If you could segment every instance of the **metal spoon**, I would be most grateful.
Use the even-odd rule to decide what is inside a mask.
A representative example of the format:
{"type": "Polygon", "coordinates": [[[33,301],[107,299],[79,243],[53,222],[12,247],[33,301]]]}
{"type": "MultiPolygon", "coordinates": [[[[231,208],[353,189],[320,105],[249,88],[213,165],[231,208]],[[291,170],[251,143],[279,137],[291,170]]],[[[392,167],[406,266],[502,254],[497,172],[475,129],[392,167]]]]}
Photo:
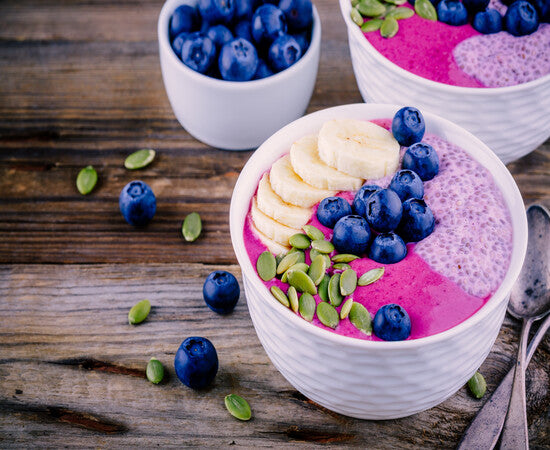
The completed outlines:
{"type": "Polygon", "coordinates": [[[515,368],[514,380],[508,413],[505,421],[501,441],[501,450],[517,450],[528,449],[528,434],[526,410],[525,382],[526,350],[529,331],[533,322],[545,316],[550,310],[550,215],[547,209],[540,205],[532,205],[527,209],[528,229],[528,242],[526,258],[519,277],[512,290],[508,310],[512,316],[523,320],[523,324],[519,347],[517,362],[515,368]]]}

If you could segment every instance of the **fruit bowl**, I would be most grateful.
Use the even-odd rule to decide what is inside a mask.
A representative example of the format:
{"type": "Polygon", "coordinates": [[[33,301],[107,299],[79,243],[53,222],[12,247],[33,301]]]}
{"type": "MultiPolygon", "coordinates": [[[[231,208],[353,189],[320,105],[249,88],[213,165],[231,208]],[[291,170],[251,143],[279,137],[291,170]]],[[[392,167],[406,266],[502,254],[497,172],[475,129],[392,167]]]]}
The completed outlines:
{"type": "Polygon", "coordinates": [[[313,7],[313,23],[311,41],[308,50],[294,65],[283,71],[263,79],[241,82],[228,81],[212,78],[194,71],[182,63],[172,50],[169,40],[169,20],[175,9],[182,4],[196,4],[191,0],[167,0],[160,13],[158,21],[158,34],[161,70],[167,95],[177,120],[189,133],[202,142],[215,147],[228,150],[245,150],[255,148],[278,129],[301,116],[305,113],[314,88],[318,68],[321,36],[321,24],[317,10],[313,7]]]}
{"type": "Polygon", "coordinates": [[[510,291],[519,274],[526,251],[527,222],[521,195],[512,177],[503,164],[485,144],[464,129],[433,114],[424,113],[428,131],[462,147],[491,173],[511,213],[513,230],[513,246],[510,266],[500,287],[481,309],[462,323],[444,332],[419,339],[394,342],[366,341],[336,334],[317,327],[297,316],[292,311],[276,301],[257,274],[245,248],[243,230],[251,199],[262,176],[280,156],[288,152],[292,143],[305,135],[317,133],[326,120],[342,118],[364,120],[393,117],[399,107],[390,105],[356,104],[336,107],[309,114],[284,127],[261,145],[244,167],[234,189],[230,210],[230,228],[233,247],[242,270],[243,282],[249,310],[257,334],[272,363],[296,389],[315,402],[331,410],[348,416],[366,419],[389,419],[407,416],[435,406],[453,394],[471,377],[487,356],[497,336],[503,320],[510,291]]]}
{"type": "Polygon", "coordinates": [[[547,118],[550,113],[550,74],[536,80],[515,86],[496,88],[473,88],[454,86],[432,81],[408,72],[382,56],[367,40],[359,28],[350,18],[351,4],[349,0],[340,0],[340,8],[347,27],[352,64],[360,92],[365,102],[382,103],[400,103],[416,105],[422,111],[435,113],[452,121],[468,130],[484,142],[506,163],[513,161],[536,149],[550,137],[550,129],[547,118]]]}

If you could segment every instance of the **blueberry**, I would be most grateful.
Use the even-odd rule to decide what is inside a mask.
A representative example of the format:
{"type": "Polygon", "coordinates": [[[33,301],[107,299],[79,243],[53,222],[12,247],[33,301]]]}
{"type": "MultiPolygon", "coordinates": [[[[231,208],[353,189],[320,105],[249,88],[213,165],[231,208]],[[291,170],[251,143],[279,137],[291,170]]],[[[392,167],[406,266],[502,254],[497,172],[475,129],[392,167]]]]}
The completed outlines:
{"type": "Polygon", "coordinates": [[[425,238],[433,232],[435,225],[435,220],[431,210],[424,200],[411,198],[403,203],[403,213],[401,221],[398,228],[398,232],[407,242],[417,242],[425,238]]]}
{"type": "Polygon", "coordinates": [[[266,78],[274,74],[274,73],[263,59],[259,59],[258,64],[258,66],[255,74],[254,75],[253,79],[261,79],[266,78]]]}
{"type": "Polygon", "coordinates": [[[147,184],[142,181],[132,181],[123,188],[119,196],[119,208],[124,218],[130,225],[137,226],[144,226],[152,219],[156,211],[156,199],[152,190],[147,184]]]}
{"type": "Polygon", "coordinates": [[[381,189],[378,185],[364,185],[356,192],[353,202],[353,207],[355,214],[366,217],[366,203],[369,196],[375,192],[381,189]]]}
{"type": "Polygon", "coordinates": [[[352,214],[352,209],[349,203],[344,199],[340,197],[327,197],[320,202],[317,211],[317,218],[321,224],[329,228],[334,228],[335,225],[341,218],[352,214]]]}
{"type": "Polygon", "coordinates": [[[502,29],[502,17],[500,13],[495,9],[489,8],[484,11],[477,12],[474,17],[472,24],[473,28],[479,32],[483,34],[491,34],[500,32],[502,29]]]}
{"type": "Polygon", "coordinates": [[[472,15],[476,13],[476,12],[485,11],[488,6],[490,2],[490,0],[462,0],[462,2],[466,8],[467,12],[472,15]]]}
{"type": "Polygon", "coordinates": [[[203,19],[210,24],[222,23],[229,24],[232,20],[235,13],[235,0],[198,0],[198,8],[203,19]]]}
{"type": "Polygon", "coordinates": [[[176,374],[180,381],[192,389],[201,389],[209,385],[214,379],[218,369],[218,358],[216,350],[212,343],[207,339],[203,337],[189,337],[182,342],[175,355],[174,366],[176,374]]]}
{"type": "Polygon", "coordinates": [[[458,26],[467,24],[468,18],[468,13],[464,4],[457,0],[441,0],[437,6],[437,12],[438,20],[449,25],[458,26]]]}
{"type": "Polygon", "coordinates": [[[218,63],[221,76],[224,80],[233,81],[247,81],[251,79],[256,72],[258,64],[258,56],[255,48],[248,40],[241,38],[237,38],[223,46],[220,52],[218,63]]]}
{"type": "Polygon", "coordinates": [[[270,4],[264,4],[257,9],[254,14],[251,23],[252,31],[252,35],[255,42],[262,46],[269,46],[279,35],[286,33],[287,29],[286,19],[280,9],[270,4]]]}
{"type": "Polygon", "coordinates": [[[546,0],[530,0],[530,3],[534,6],[537,11],[540,23],[541,22],[546,22],[546,23],[550,22],[550,1],[546,0]]]}
{"type": "Polygon", "coordinates": [[[420,142],[425,132],[425,122],[422,113],[417,109],[413,107],[405,107],[398,110],[392,121],[392,134],[401,146],[409,146],[417,142],[420,142]]]}
{"type": "Polygon", "coordinates": [[[234,28],[234,33],[235,37],[240,37],[245,39],[249,41],[249,42],[253,42],[253,40],[251,32],[251,25],[249,21],[248,20],[244,20],[237,23],[234,28]]]}
{"type": "Polygon", "coordinates": [[[199,32],[195,32],[188,35],[182,45],[181,58],[184,64],[196,71],[200,73],[206,73],[215,61],[216,53],[216,49],[214,44],[211,39],[199,32]]]}
{"type": "Polygon", "coordinates": [[[377,235],[371,244],[369,251],[369,258],[377,262],[384,264],[393,264],[402,260],[407,255],[407,248],[405,243],[401,237],[393,232],[383,233],[377,235]]]}
{"type": "Polygon", "coordinates": [[[246,19],[250,20],[253,14],[259,3],[259,0],[235,0],[235,13],[234,17],[238,20],[246,19]]]}
{"type": "Polygon", "coordinates": [[[268,55],[268,61],[272,69],[276,72],[282,71],[292,66],[295,62],[299,60],[302,54],[302,51],[297,41],[292,36],[285,34],[283,34],[274,41],[269,48],[268,55]]]}
{"type": "Polygon", "coordinates": [[[218,50],[233,39],[233,35],[229,29],[225,25],[218,24],[210,27],[206,34],[207,37],[210,38],[215,45],[218,50]]]}
{"type": "Polygon", "coordinates": [[[186,39],[189,34],[190,33],[184,32],[175,37],[171,44],[173,50],[179,59],[181,59],[181,52],[184,40],[186,39]]]}
{"type": "Polygon", "coordinates": [[[280,0],[278,7],[283,13],[285,15],[289,29],[296,31],[304,29],[311,25],[313,18],[313,12],[311,0],[280,0]]]}
{"type": "Polygon", "coordinates": [[[537,30],[539,23],[538,14],[534,6],[525,0],[517,0],[508,8],[504,17],[505,29],[511,34],[515,36],[521,36],[530,34],[537,30]]]}
{"type": "Polygon", "coordinates": [[[196,9],[188,5],[181,5],[175,10],[170,19],[169,30],[171,41],[178,35],[183,32],[190,32],[198,30],[200,27],[200,17],[196,9]]]}
{"type": "Polygon", "coordinates": [[[214,271],[208,275],[203,286],[203,297],[208,307],[218,314],[228,314],[232,312],[240,296],[240,288],[237,279],[231,273],[224,271],[214,271]]]}
{"type": "Polygon", "coordinates": [[[389,188],[396,192],[402,202],[410,198],[422,198],[424,194],[424,188],[423,183],[419,176],[413,171],[406,169],[396,172],[390,183],[389,188]]]}
{"type": "Polygon", "coordinates": [[[359,255],[366,253],[371,237],[371,232],[368,223],[363,217],[356,215],[350,215],[343,217],[335,224],[332,242],[336,249],[341,253],[349,253],[359,255]]]}
{"type": "Polygon", "coordinates": [[[402,213],[402,203],[398,195],[392,189],[380,189],[369,196],[366,205],[366,213],[365,217],[369,225],[377,232],[386,232],[394,230],[398,225],[401,219],[402,213]]]}
{"type": "Polygon", "coordinates": [[[302,51],[302,55],[304,55],[307,51],[309,47],[310,41],[310,34],[307,30],[296,34],[292,34],[292,37],[296,40],[302,51]]]}
{"type": "Polygon", "coordinates": [[[373,320],[373,331],[376,336],[386,341],[398,341],[407,339],[409,337],[411,330],[411,323],[409,315],[404,308],[397,304],[388,304],[381,307],[377,312],[373,320]]]}
{"type": "Polygon", "coordinates": [[[416,143],[409,147],[404,154],[402,162],[402,167],[413,171],[418,174],[423,181],[428,181],[435,177],[439,171],[439,158],[437,153],[431,145],[424,143],[416,143]]]}

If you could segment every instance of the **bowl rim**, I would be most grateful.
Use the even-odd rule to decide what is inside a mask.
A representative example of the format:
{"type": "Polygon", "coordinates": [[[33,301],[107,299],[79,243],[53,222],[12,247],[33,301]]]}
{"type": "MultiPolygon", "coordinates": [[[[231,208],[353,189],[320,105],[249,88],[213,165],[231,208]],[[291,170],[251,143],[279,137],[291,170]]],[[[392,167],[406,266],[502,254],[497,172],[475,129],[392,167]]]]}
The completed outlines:
{"type": "MultiPolygon", "coordinates": [[[[256,186],[262,174],[257,172],[263,158],[274,160],[273,154],[265,152],[284,135],[288,130],[292,130],[309,121],[330,120],[331,114],[350,109],[349,118],[357,118],[358,112],[373,113],[375,109],[377,116],[371,119],[391,117],[402,106],[385,104],[359,103],[333,107],[317,111],[304,116],[290,123],[275,133],[260,146],[249,159],[241,171],[233,191],[230,207],[230,231],[233,248],[242,272],[242,276],[247,279],[258,293],[263,302],[303,331],[305,335],[310,333],[335,344],[365,349],[390,349],[395,350],[412,349],[443,342],[482,322],[485,317],[495,311],[502,301],[506,300],[521,270],[527,249],[527,219],[521,194],[511,174],[499,158],[479,139],[463,128],[437,115],[427,112],[423,113],[427,124],[434,123],[448,130],[462,134],[476,144],[476,154],[467,151],[470,155],[491,172],[497,171],[501,173],[514,192],[510,200],[503,196],[511,215],[519,213],[511,208],[511,204],[519,202],[523,207],[518,221],[519,229],[513,228],[513,243],[510,264],[503,281],[487,302],[471,316],[457,325],[445,331],[418,339],[399,341],[371,341],[340,335],[313,325],[297,315],[288,308],[273,300],[270,293],[255,271],[244,245],[243,227],[239,226],[241,218],[236,211],[238,204],[244,201],[249,205],[250,198],[242,192],[252,183],[256,186]],[[480,152],[491,161],[491,165],[482,164],[476,156],[480,152]],[[516,253],[519,258],[512,258],[516,253]]],[[[242,221],[245,225],[249,207],[242,221]]],[[[285,153],[275,152],[278,158],[285,153]]]]}
{"type": "Polygon", "coordinates": [[[313,5],[313,20],[310,44],[305,54],[294,64],[290,67],[282,71],[268,77],[262,79],[245,81],[230,81],[213,78],[195,71],[185,65],[175,54],[170,44],[168,36],[168,28],[169,20],[172,14],[177,7],[185,4],[194,4],[193,0],[166,0],[160,12],[157,24],[157,31],[160,51],[167,55],[169,61],[176,69],[181,74],[187,77],[191,77],[195,81],[202,84],[207,88],[214,88],[219,90],[236,91],[242,91],[268,88],[274,84],[281,82],[283,83],[297,72],[309,65],[311,61],[315,59],[315,54],[320,49],[321,35],[321,21],[315,5],[313,5]]]}
{"type": "Polygon", "coordinates": [[[456,86],[428,79],[410,72],[394,63],[384,56],[366,39],[358,26],[352,21],[349,13],[351,10],[351,4],[349,0],[339,0],[341,13],[347,26],[348,32],[361,46],[381,64],[387,68],[404,76],[415,82],[423,85],[427,88],[432,89],[436,88],[449,93],[458,95],[465,94],[477,96],[484,95],[492,95],[513,94],[519,91],[535,89],[541,85],[550,83],[550,73],[531,81],[515,85],[502,87],[474,87],[456,86]]]}

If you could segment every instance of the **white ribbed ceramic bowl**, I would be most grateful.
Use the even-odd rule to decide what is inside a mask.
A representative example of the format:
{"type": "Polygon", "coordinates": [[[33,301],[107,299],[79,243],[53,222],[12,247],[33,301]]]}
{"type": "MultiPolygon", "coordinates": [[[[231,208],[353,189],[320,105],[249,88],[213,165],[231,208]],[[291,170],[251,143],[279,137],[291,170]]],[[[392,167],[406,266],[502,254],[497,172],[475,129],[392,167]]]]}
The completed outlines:
{"type": "Polygon", "coordinates": [[[180,61],[171,48],[168,29],[170,17],[175,9],[182,4],[195,4],[197,0],[167,0],[160,13],[158,21],[158,35],[161,70],[167,95],[177,120],[192,136],[211,146],[228,150],[243,150],[255,148],[277,130],[304,114],[314,89],[319,61],[321,34],[321,21],[314,6],[313,13],[314,19],[310,46],[301,59],[288,69],[264,79],[244,82],[233,82],[216,79],[195,72],[180,61]]]}
{"type": "Polygon", "coordinates": [[[519,85],[500,88],[471,88],[454,86],[432,81],[408,72],[381,55],[366,39],[360,29],[350,18],[351,4],[349,0],[340,0],[340,8],[347,26],[350,50],[353,67],[359,89],[365,102],[414,105],[424,112],[431,112],[446,118],[465,128],[484,142],[506,163],[513,161],[536,149],[550,137],[550,75],[519,85]]]}
{"type": "Polygon", "coordinates": [[[512,216],[514,239],[511,264],[502,285],[482,309],[458,326],[439,334],[415,340],[392,342],[365,341],[338,335],[310,324],[275,300],[256,273],[254,264],[250,261],[244,245],[243,229],[251,198],[254,194],[261,175],[282,155],[287,152],[294,141],[305,135],[318,132],[323,122],[336,118],[353,118],[358,119],[391,118],[400,107],[391,105],[355,104],[331,108],[308,115],[286,126],[264,142],[245,165],[234,188],[230,211],[230,228],[233,247],[242,270],[245,292],[251,317],[258,336],[267,354],[275,366],[292,385],[311,400],[329,409],[345,415],[366,419],[387,419],[407,416],[437,405],[457,391],[473,374],[487,356],[496,338],[503,320],[510,291],[519,274],[525,256],[527,240],[527,222],[522,198],[513,178],[503,164],[487,146],[471,134],[453,123],[429,113],[424,114],[428,131],[462,147],[490,171],[503,193],[512,216]]]}

